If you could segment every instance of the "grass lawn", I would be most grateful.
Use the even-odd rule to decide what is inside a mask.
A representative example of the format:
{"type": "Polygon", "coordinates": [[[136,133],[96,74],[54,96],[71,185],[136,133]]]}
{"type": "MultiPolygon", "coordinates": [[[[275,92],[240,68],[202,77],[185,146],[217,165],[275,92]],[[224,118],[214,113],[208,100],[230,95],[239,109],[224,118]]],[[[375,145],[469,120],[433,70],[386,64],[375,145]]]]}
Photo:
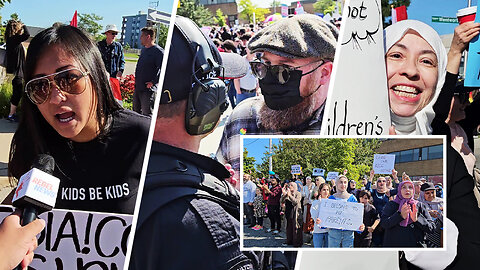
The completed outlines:
{"type": "Polygon", "coordinates": [[[137,54],[133,53],[125,53],[124,56],[126,58],[133,58],[138,59],[139,57],[137,54]]]}

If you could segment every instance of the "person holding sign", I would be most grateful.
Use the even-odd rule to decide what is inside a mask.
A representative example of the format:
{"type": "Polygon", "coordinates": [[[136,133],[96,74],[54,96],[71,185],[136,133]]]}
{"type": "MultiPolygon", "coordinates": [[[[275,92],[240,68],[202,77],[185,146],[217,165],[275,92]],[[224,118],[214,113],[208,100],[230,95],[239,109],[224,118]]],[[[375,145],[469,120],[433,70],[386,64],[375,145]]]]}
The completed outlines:
{"type": "Polygon", "coordinates": [[[393,24],[385,29],[385,54],[391,117],[393,126],[389,133],[404,135],[410,134],[423,135],[432,134],[431,123],[435,116],[433,106],[439,95],[445,79],[447,60],[447,54],[440,38],[434,29],[424,23],[414,20],[406,20],[393,24]]]}
{"type": "Polygon", "coordinates": [[[303,224],[302,205],[301,203],[302,195],[297,190],[296,184],[293,182],[289,182],[282,190],[282,194],[280,202],[281,204],[285,204],[285,217],[287,222],[286,229],[286,237],[287,235],[286,245],[291,245],[294,247],[301,247],[303,244],[303,234],[302,230],[303,224]]]}
{"type": "Polygon", "coordinates": [[[89,36],[78,28],[66,25],[45,29],[34,37],[29,46],[25,68],[25,98],[22,107],[23,112],[21,121],[11,143],[8,172],[12,182],[28,171],[35,157],[42,153],[49,153],[55,160],[55,167],[53,175],[61,180],[56,203],[57,208],[116,213],[133,214],[143,161],[150,123],[150,119],[120,107],[113,96],[100,52],[89,36]]]}
{"type": "Polygon", "coordinates": [[[330,185],[324,182],[318,186],[318,191],[317,195],[314,200],[310,209],[311,218],[313,219],[314,223],[313,240],[313,244],[315,248],[328,247],[328,229],[321,226],[321,219],[319,218],[320,208],[320,204],[322,199],[327,199],[330,195],[330,185]]]}
{"type": "MultiPolygon", "coordinates": [[[[329,229],[328,238],[328,246],[331,247],[343,247],[341,248],[353,247],[354,237],[354,231],[337,229],[329,229]]],[[[337,179],[336,185],[337,187],[337,192],[329,197],[329,199],[340,200],[351,202],[358,202],[354,195],[347,192],[348,178],[344,175],[340,175],[337,179]]],[[[364,231],[365,227],[363,223],[359,228],[359,231],[364,231]]]]}
{"type": "Polygon", "coordinates": [[[380,224],[385,230],[383,245],[385,247],[426,247],[424,241],[426,233],[433,233],[435,229],[435,225],[430,215],[426,206],[422,203],[414,199],[414,186],[412,181],[404,181],[399,184],[399,192],[394,200],[388,202],[382,211],[380,224]]]}

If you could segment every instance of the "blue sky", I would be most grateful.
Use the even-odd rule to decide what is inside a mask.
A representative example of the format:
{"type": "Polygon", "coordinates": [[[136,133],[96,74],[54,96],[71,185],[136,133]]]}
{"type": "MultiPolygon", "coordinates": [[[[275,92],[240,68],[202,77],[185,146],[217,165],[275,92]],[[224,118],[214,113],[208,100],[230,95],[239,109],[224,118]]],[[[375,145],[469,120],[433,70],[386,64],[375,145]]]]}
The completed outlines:
{"type": "MultiPolygon", "coordinates": [[[[17,13],[22,21],[27,25],[41,27],[49,27],[57,21],[65,23],[70,22],[76,9],[80,13],[94,13],[103,17],[103,20],[99,22],[104,27],[108,24],[116,24],[120,30],[122,20],[122,16],[134,15],[141,11],[146,12],[150,3],[155,1],[143,0],[87,0],[79,1],[57,0],[11,0],[10,4],[7,3],[0,11],[3,21],[9,18],[12,13],[17,13]]],[[[171,13],[174,0],[154,0],[159,2],[158,10],[171,13]]]]}
{"type": "MultiPolygon", "coordinates": [[[[257,164],[261,164],[262,160],[263,155],[264,157],[264,152],[267,151],[269,144],[269,139],[267,138],[245,138],[243,144],[244,148],[247,148],[248,154],[248,156],[255,157],[256,161],[257,164]]],[[[279,140],[280,139],[272,139],[272,143],[274,144],[278,144],[279,140]]]]}

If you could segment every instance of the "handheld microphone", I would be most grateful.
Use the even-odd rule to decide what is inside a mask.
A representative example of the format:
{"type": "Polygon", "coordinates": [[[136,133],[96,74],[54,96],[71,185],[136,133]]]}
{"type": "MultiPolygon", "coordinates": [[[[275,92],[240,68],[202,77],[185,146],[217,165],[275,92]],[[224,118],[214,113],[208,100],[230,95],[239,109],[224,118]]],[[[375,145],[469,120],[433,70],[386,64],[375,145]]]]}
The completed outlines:
{"type": "MultiPolygon", "coordinates": [[[[55,162],[52,156],[44,154],[39,154],[32,164],[32,169],[20,177],[20,179],[12,201],[13,206],[23,209],[21,219],[21,225],[24,226],[35,220],[40,213],[52,210],[55,204],[60,181],[59,179],[51,175],[53,173],[55,162]]],[[[22,270],[21,264],[19,264],[14,270],[22,270]]]]}
{"type": "Polygon", "coordinates": [[[53,173],[55,162],[52,156],[43,154],[39,154],[34,161],[31,170],[21,176],[12,201],[12,205],[22,209],[21,225],[24,226],[36,219],[38,215],[44,212],[52,210],[55,204],[60,181],[59,179],[51,175],[53,173]]]}

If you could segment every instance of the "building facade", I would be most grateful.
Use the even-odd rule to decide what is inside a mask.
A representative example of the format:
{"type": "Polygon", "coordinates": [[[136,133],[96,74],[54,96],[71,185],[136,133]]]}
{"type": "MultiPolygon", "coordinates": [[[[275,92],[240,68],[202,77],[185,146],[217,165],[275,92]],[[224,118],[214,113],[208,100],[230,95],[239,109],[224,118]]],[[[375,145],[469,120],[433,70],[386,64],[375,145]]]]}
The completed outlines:
{"type": "Polygon", "coordinates": [[[127,43],[131,48],[142,48],[140,41],[141,29],[144,27],[155,27],[155,25],[162,24],[168,25],[170,21],[171,14],[164,12],[159,11],[152,9],[148,9],[148,12],[146,13],[139,11],[137,15],[123,16],[122,28],[121,33],[120,41],[124,47],[127,43]]]}
{"type": "Polygon", "coordinates": [[[229,26],[233,26],[238,18],[238,8],[237,4],[235,0],[199,0],[199,4],[203,5],[206,8],[214,15],[216,14],[216,10],[219,9],[223,12],[223,14],[227,16],[227,22],[226,22],[229,26]]]}
{"type": "Polygon", "coordinates": [[[404,171],[413,180],[418,180],[423,177],[428,181],[436,183],[443,182],[443,159],[444,161],[443,143],[443,139],[389,139],[382,142],[382,143],[376,152],[380,154],[395,154],[395,168],[398,172],[399,178],[404,171]]]}

